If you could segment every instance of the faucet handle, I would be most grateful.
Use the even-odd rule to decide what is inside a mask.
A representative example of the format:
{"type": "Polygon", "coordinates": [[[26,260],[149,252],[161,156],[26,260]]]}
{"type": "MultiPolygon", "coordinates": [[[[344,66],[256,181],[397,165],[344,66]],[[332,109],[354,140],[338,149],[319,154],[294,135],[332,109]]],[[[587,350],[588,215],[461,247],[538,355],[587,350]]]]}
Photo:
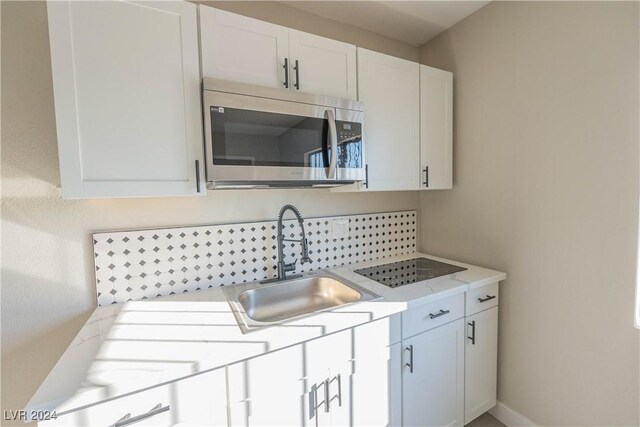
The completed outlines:
{"type": "Polygon", "coordinates": [[[293,263],[284,264],[284,271],[287,272],[291,272],[296,270],[297,259],[295,259],[293,263]]]}
{"type": "Polygon", "coordinates": [[[303,237],[301,241],[302,249],[302,253],[301,264],[304,264],[308,262],[311,262],[308,251],[308,241],[306,237],[303,237]]]}

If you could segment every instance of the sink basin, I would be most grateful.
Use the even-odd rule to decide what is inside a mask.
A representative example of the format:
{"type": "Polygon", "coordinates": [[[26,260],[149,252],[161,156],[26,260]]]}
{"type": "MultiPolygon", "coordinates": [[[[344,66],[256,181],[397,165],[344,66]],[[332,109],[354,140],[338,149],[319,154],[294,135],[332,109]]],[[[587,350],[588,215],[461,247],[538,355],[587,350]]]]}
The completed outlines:
{"type": "Polygon", "coordinates": [[[223,292],[242,331],[246,333],[258,328],[278,324],[322,311],[329,310],[353,303],[375,300],[382,297],[345,279],[326,272],[321,271],[306,274],[298,278],[267,284],[256,282],[227,286],[223,287],[223,292]]]}
{"type": "Polygon", "coordinates": [[[262,322],[275,322],[326,309],[358,301],[362,298],[360,292],[333,278],[324,276],[318,277],[306,277],[279,284],[265,286],[245,291],[239,295],[238,300],[249,318],[262,322]]]}

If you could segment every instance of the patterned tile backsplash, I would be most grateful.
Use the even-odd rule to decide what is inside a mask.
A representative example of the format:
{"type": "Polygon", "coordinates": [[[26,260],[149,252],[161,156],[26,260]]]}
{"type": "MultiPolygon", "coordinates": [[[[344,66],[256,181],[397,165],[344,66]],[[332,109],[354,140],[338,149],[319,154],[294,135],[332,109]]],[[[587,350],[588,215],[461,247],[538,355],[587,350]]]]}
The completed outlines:
{"type": "MultiPolygon", "coordinates": [[[[270,278],[276,275],[277,250],[276,221],[145,230],[95,233],[93,237],[98,306],[102,306],[134,300],[138,300],[270,278]]],[[[304,219],[311,262],[298,266],[297,271],[308,271],[416,252],[416,211],[393,212],[304,219]],[[334,239],[332,228],[335,219],[349,220],[349,237],[334,239]]],[[[290,262],[301,257],[299,243],[285,242],[285,261],[290,262]]],[[[296,220],[284,220],[285,238],[300,238],[299,227],[296,220]]]]}

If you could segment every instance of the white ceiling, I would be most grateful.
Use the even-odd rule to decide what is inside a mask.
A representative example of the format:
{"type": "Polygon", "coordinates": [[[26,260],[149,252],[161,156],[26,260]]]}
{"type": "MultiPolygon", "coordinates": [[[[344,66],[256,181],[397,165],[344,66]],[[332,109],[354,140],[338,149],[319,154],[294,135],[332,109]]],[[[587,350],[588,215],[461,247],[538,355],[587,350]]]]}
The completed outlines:
{"type": "Polygon", "coordinates": [[[475,11],[486,5],[490,1],[465,1],[451,0],[449,1],[280,1],[284,4],[322,17],[349,24],[416,46],[421,45],[475,11]]]}

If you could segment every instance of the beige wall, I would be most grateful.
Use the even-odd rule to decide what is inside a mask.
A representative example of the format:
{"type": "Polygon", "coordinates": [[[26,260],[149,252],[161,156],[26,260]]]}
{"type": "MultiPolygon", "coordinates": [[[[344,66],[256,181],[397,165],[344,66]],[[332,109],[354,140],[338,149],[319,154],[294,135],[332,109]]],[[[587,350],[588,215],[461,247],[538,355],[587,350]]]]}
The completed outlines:
{"type": "MultiPolygon", "coordinates": [[[[2,2],[2,47],[2,154],[1,158],[2,198],[2,287],[1,291],[2,331],[2,409],[21,409],[55,363],[95,306],[90,233],[100,230],[215,223],[274,218],[282,204],[293,203],[307,216],[355,213],[417,208],[418,198],[415,192],[385,194],[384,200],[377,194],[333,194],[325,190],[219,192],[203,197],[70,201],[60,200],[59,179],[46,10],[43,2],[2,2]]],[[[321,33],[329,35],[336,25],[297,11],[298,26],[308,22],[321,33]]],[[[348,42],[368,41],[366,31],[345,29],[339,36],[348,42]]],[[[397,46],[401,54],[406,54],[408,47],[397,46]]],[[[385,45],[391,52],[396,45],[390,42],[385,45]]],[[[257,12],[262,7],[253,6],[257,12]]]]}
{"type": "Polygon", "coordinates": [[[454,191],[426,192],[421,195],[422,250],[506,271],[510,278],[501,286],[499,364],[499,400],[540,425],[638,425],[640,414],[639,332],[633,328],[633,310],[638,199],[639,54],[638,3],[492,2],[427,44],[421,51],[422,63],[454,71],[455,110],[454,123],[454,191]]]}

